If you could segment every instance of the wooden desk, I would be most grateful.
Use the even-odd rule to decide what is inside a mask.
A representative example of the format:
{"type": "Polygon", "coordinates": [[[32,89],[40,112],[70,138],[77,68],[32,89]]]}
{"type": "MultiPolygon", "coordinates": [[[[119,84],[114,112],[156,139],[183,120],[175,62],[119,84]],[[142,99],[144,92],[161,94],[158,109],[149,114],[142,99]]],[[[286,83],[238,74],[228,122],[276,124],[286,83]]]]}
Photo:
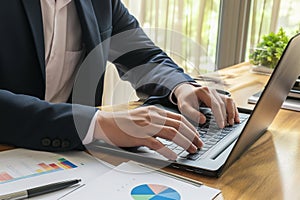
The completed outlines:
{"type": "MultiPolygon", "coordinates": [[[[236,162],[218,179],[205,177],[191,173],[179,171],[175,169],[167,169],[167,170],[202,182],[207,185],[221,189],[225,200],[248,199],[269,199],[300,199],[300,112],[281,110],[280,111],[266,133],[236,162]]],[[[202,83],[210,86],[214,86],[219,88],[226,89],[231,92],[233,97],[239,106],[250,108],[254,106],[247,104],[247,98],[254,93],[262,89],[269,77],[265,75],[254,74],[250,72],[250,67],[246,62],[214,73],[212,76],[222,78],[226,84],[222,85],[211,82],[202,83]]],[[[108,160],[121,160],[108,155],[99,155],[99,157],[108,160]]],[[[114,106],[114,110],[126,109],[128,106],[114,106]]],[[[0,150],[12,148],[7,146],[0,146],[0,150]]],[[[112,110],[108,107],[104,107],[103,110],[112,110]]],[[[139,104],[134,104],[129,107],[133,107],[139,104]]]]}
{"type": "MultiPolygon", "coordinates": [[[[300,112],[290,111],[281,109],[266,133],[236,162],[218,179],[214,179],[190,174],[191,173],[180,173],[186,176],[199,180],[210,186],[218,188],[222,190],[223,196],[225,200],[240,199],[300,199],[300,112]]],[[[249,105],[247,102],[248,97],[262,89],[269,78],[269,76],[251,73],[251,66],[247,63],[243,63],[217,72],[211,75],[220,77],[226,83],[222,85],[210,82],[206,82],[207,85],[225,89],[231,92],[238,106],[248,108],[253,108],[253,105],[249,105]]]]}

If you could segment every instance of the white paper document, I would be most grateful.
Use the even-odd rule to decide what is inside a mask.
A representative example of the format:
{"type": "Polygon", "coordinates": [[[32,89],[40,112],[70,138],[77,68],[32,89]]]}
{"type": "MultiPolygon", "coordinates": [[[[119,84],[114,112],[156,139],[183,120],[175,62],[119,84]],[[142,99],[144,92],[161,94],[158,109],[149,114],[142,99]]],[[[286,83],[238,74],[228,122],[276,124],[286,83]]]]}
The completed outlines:
{"type": "Polygon", "coordinates": [[[30,200],[44,200],[49,199],[53,200],[58,199],[69,193],[90,181],[91,181],[111,170],[112,168],[108,163],[101,162],[83,151],[74,151],[63,153],[52,153],[39,151],[35,151],[23,149],[14,149],[12,150],[0,152],[0,195],[32,188],[51,183],[75,179],[81,179],[81,185],[79,185],[33,198],[30,200]]]}
{"type": "Polygon", "coordinates": [[[193,185],[171,177],[165,176],[155,171],[151,171],[145,168],[131,162],[127,162],[120,165],[95,180],[90,182],[83,187],[75,191],[63,198],[63,200],[101,199],[122,200],[198,200],[211,200],[221,193],[221,191],[204,185],[198,186],[193,185]]]}

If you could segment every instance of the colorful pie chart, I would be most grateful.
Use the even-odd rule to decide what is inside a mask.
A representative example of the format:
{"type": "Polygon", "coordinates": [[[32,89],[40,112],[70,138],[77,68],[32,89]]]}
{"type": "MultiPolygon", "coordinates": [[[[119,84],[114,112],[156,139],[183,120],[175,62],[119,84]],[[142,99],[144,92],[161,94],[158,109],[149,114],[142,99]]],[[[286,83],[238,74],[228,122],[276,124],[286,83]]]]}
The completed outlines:
{"type": "Polygon", "coordinates": [[[131,192],[131,195],[134,200],[180,200],[181,198],[179,193],[173,189],[169,187],[163,185],[153,184],[142,184],[144,185],[140,185],[133,188],[131,192]]]}

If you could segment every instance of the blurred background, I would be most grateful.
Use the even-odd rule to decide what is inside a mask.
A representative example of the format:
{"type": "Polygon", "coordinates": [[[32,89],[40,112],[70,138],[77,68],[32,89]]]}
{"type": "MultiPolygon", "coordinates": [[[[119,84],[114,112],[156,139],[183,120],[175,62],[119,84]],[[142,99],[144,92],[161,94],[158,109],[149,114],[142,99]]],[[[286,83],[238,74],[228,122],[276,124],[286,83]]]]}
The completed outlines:
{"type": "MultiPolygon", "coordinates": [[[[213,71],[233,65],[241,62],[248,61],[250,49],[255,47],[260,41],[262,36],[283,28],[287,35],[291,37],[299,31],[300,27],[300,13],[297,8],[300,8],[300,0],[122,0],[132,14],[137,18],[147,34],[155,43],[167,52],[169,56],[187,72],[193,76],[213,71]]],[[[103,100],[104,105],[118,104],[137,99],[129,83],[123,83],[119,78],[114,67],[108,64],[108,70],[106,76],[106,83],[105,94],[103,100]]]]}

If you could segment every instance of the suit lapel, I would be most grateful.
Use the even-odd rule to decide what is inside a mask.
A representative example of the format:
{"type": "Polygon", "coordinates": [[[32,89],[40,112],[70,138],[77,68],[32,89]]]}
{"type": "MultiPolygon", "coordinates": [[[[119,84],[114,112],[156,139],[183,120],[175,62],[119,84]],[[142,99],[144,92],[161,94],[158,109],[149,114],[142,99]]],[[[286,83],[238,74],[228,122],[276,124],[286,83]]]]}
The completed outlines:
{"type": "Polygon", "coordinates": [[[42,19],[42,15],[41,11],[40,0],[22,0],[27,17],[29,21],[30,27],[32,31],[36,49],[39,63],[42,71],[43,76],[45,79],[45,61],[44,57],[45,53],[44,46],[43,24],[42,19]]]}
{"type": "Polygon", "coordinates": [[[81,25],[83,37],[83,40],[87,54],[85,59],[80,67],[83,73],[77,73],[80,74],[77,78],[74,88],[79,87],[83,85],[89,89],[82,90],[80,94],[73,93],[73,103],[78,101],[87,105],[101,105],[104,77],[106,62],[103,55],[103,51],[101,43],[100,27],[99,26],[93,6],[92,1],[90,0],[75,0],[77,10],[81,25]],[[86,78],[88,77],[92,81],[87,81],[86,78]],[[99,80],[97,84],[95,81],[99,80]],[[100,81],[99,77],[101,77],[100,81]]]}
{"type": "Polygon", "coordinates": [[[76,5],[81,25],[83,34],[83,42],[85,43],[87,52],[89,53],[92,50],[98,45],[100,44],[101,40],[98,23],[96,17],[91,0],[75,0],[76,5]]]}

